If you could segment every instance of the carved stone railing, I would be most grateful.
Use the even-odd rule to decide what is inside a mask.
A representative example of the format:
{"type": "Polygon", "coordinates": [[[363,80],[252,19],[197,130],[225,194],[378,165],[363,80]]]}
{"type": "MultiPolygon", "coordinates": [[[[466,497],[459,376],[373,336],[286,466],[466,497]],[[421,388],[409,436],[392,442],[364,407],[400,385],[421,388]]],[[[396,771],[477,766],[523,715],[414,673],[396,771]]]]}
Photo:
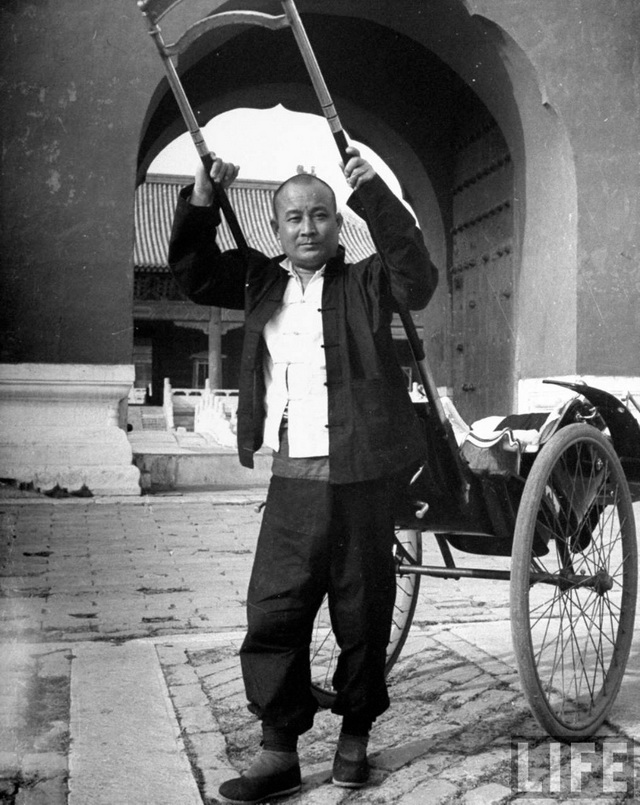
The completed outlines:
{"type": "Polygon", "coordinates": [[[185,422],[192,426],[194,431],[212,436],[219,443],[226,446],[235,446],[238,397],[238,391],[234,389],[211,389],[209,380],[205,380],[205,389],[181,388],[172,387],[169,378],[164,379],[163,409],[168,430],[174,430],[185,422]]]}

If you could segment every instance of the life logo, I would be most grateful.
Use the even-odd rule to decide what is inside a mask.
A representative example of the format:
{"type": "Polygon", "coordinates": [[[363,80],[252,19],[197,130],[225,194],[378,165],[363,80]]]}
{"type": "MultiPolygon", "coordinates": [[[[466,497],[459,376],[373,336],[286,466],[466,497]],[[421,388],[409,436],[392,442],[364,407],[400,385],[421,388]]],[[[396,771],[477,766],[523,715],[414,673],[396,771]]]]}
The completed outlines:
{"type": "Polygon", "coordinates": [[[581,802],[601,802],[605,797],[617,799],[635,795],[636,760],[640,764],[640,746],[627,738],[608,736],[585,742],[572,742],[511,740],[511,791],[524,801],[541,797],[579,795],[581,802]]]}

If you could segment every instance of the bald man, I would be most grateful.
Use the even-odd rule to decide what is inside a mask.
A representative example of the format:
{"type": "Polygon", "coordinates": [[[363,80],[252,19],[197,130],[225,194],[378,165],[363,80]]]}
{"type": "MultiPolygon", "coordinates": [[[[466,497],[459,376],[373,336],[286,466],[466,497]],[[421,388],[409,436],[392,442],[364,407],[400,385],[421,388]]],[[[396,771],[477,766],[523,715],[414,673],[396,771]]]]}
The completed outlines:
{"type": "Polygon", "coordinates": [[[350,148],[343,174],[353,191],[348,203],[367,219],[379,254],[348,265],[339,238],[343,223],[332,188],[315,175],[297,174],[282,184],[274,195],[272,227],[283,252],[273,260],[254,250],[220,252],[214,236],[221,219],[210,181],[229,187],[238,175],[238,166],[215,159],[209,176],[200,168],[194,185],[182,191],[174,223],[169,258],[174,277],[194,302],[245,311],[245,333],[239,380],[238,445],[240,463],[252,468],[254,452],[264,445],[273,449],[272,476],[255,554],[247,602],[248,631],[239,653],[249,708],[262,722],[262,748],[246,772],[219,787],[223,801],[252,804],[299,791],[301,783],[297,738],[311,727],[317,706],[310,687],[309,651],[313,621],[326,594],[340,654],[333,682],[337,695],[332,710],[342,718],[333,767],[333,783],[350,789],[365,786],[369,775],[367,748],[371,725],[389,705],[384,668],[395,594],[393,499],[399,475],[425,458],[424,441],[393,346],[390,320],[400,304],[416,311],[426,306],[437,284],[437,272],[412,217],[355,148],[350,148]]]}

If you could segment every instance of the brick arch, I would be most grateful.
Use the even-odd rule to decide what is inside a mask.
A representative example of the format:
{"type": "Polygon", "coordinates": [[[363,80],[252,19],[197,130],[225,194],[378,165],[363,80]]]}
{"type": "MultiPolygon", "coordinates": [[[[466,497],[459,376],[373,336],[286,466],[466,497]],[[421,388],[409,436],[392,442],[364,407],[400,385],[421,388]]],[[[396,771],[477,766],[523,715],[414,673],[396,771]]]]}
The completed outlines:
{"type": "MultiPolygon", "coordinates": [[[[298,5],[344,125],[353,137],[369,145],[389,163],[417,214],[439,266],[449,269],[453,266],[454,192],[456,161],[453,145],[464,126],[465,110],[481,109],[495,121],[507,145],[513,165],[513,241],[514,279],[513,352],[498,381],[504,386],[502,398],[518,405],[515,380],[534,375],[541,364],[558,372],[568,371],[575,360],[575,232],[567,232],[549,212],[559,208],[566,224],[575,205],[566,137],[558,120],[542,101],[534,70],[519,46],[493,21],[472,13],[474,3],[434,1],[427,10],[421,0],[406,0],[376,8],[360,0],[299,0],[298,5]],[[533,326],[541,275],[548,292],[553,294],[553,270],[558,261],[563,265],[563,289],[568,295],[567,315],[550,305],[546,329],[533,326]],[[561,347],[543,341],[548,330],[558,334],[561,347]],[[550,181],[544,198],[544,178],[563,176],[563,182],[550,181]],[[528,346],[532,327],[537,339],[535,347],[528,346]]],[[[290,31],[269,32],[259,28],[216,31],[202,37],[180,60],[179,66],[187,92],[203,124],[219,113],[240,107],[265,108],[280,103],[294,111],[317,113],[318,108],[290,31]]],[[[138,160],[138,181],[156,154],[183,129],[165,82],[154,93],[143,129],[138,160]]],[[[439,384],[453,381],[448,283],[443,280],[426,328],[439,384]]],[[[242,6],[277,13],[280,3],[245,3],[224,3],[219,8],[242,6]]]]}

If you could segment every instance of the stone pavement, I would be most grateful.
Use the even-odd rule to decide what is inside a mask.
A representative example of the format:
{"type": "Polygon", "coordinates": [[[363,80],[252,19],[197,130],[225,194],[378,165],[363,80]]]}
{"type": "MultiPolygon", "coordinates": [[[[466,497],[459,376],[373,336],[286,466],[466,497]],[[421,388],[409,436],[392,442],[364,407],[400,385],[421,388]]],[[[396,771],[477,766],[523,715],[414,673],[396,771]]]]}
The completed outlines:
{"type": "MultiPolygon", "coordinates": [[[[50,499],[27,493],[0,500],[0,802],[9,805],[198,805],[215,803],[218,784],[246,764],[258,744],[258,724],[246,710],[237,657],[244,623],[244,600],[264,489],[120,499],[50,499]]],[[[625,794],[604,792],[601,774],[583,774],[580,792],[570,792],[568,756],[562,755],[561,784],[549,787],[552,745],[531,717],[519,687],[510,646],[508,584],[484,581],[424,579],[410,637],[390,677],[392,708],[379,719],[371,743],[373,778],[366,790],[352,792],[330,785],[330,772],[338,722],[324,710],[301,742],[303,791],[288,801],[298,805],[361,803],[472,805],[508,802],[637,802],[625,794]],[[526,788],[540,782],[540,794],[512,787],[512,743],[517,738],[530,750],[526,788]]],[[[622,690],[603,734],[636,751],[640,735],[640,665],[635,647],[622,690]]],[[[427,537],[426,562],[437,563],[434,541],[427,537]]]]}

